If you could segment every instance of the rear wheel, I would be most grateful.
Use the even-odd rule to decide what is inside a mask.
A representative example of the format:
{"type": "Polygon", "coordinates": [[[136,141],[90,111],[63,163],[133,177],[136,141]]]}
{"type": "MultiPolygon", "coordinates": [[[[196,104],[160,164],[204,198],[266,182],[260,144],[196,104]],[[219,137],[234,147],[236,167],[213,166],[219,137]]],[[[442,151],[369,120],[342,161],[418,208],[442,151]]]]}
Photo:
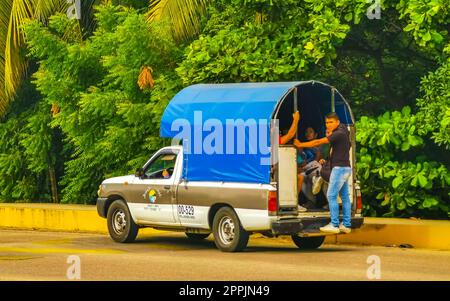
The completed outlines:
{"type": "Polygon", "coordinates": [[[219,250],[226,252],[235,252],[243,250],[247,245],[249,238],[249,234],[243,228],[239,220],[237,215],[233,209],[228,207],[223,207],[219,209],[214,217],[213,224],[213,228],[214,240],[216,245],[219,250]]]}
{"type": "Polygon", "coordinates": [[[132,218],[128,208],[126,204],[123,200],[115,200],[111,205],[108,210],[107,216],[107,220],[108,230],[110,235],[113,240],[117,242],[124,243],[133,242],[137,236],[138,230],[138,226],[134,222],[132,218]]]}
{"type": "Polygon", "coordinates": [[[297,235],[292,235],[291,237],[293,241],[299,249],[316,249],[320,247],[323,243],[325,239],[325,236],[307,237],[301,237],[297,235]]]}
{"type": "Polygon", "coordinates": [[[199,241],[206,239],[210,234],[209,233],[207,234],[190,233],[189,233],[185,233],[188,238],[192,240],[199,241]]]}

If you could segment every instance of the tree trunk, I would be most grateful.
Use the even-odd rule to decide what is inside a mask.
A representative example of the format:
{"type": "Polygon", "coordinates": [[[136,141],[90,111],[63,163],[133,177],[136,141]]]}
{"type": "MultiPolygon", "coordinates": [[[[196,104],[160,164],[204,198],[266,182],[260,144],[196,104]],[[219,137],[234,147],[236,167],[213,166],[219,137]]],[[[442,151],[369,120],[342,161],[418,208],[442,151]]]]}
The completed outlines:
{"type": "Polygon", "coordinates": [[[49,175],[51,190],[52,195],[52,199],[53,203],[59,203],[58,191],[57,187],[57,183],[55,174],[55,170],[53,166],[50,166],[49,169],[49,175]]]}

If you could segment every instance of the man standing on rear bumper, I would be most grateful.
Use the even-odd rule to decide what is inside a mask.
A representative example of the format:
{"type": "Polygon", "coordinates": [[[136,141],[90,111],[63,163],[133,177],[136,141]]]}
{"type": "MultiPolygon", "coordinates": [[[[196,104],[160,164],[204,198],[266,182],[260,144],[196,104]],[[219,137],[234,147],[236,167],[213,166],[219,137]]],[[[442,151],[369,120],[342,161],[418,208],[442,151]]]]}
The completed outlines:
{"type": "Polygon", "coordinates": [[[320,228],[321,232],[334,233],[342,232],[347,233],[351,232],[351,203],[349,193],[349,189],[348,180],[351,176],[352,171],[349,158],[350,142],[349,132],[345,126],[341,124],[337,114],[333,112],[326,115],[325,123],[327,129],[331,134],[326,137],[303,143],[297,140],[293,142],[298,148],[311,147],[315,147],[324,144],[331,143],[331,153],[329,159],[331,163],[331,173],[327,193],[327,197],[329,205],[331,220],[330,224],[320,228]],[[338,193],[342,198],[343,224],[339,224],[339,216],[338,193]]]}

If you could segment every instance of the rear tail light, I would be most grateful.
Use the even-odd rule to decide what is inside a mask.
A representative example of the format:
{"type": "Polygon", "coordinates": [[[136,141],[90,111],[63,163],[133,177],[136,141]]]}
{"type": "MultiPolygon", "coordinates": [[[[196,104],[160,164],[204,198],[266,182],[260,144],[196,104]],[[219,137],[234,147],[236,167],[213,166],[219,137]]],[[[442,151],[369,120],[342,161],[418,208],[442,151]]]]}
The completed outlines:
{"type": "Polygon", "coordinates": [[[361,193],[358,189],[357,191],[356,196],[356,214],[361,214],[362,210],[362,198],[361,193]]]}
{"type": "Polygon", "coordinates": [[[268,196],[268,208],[269,214],[272,213],[276,213],[278,208],[277,195],[277,191],[269,191],[268,196]]]}

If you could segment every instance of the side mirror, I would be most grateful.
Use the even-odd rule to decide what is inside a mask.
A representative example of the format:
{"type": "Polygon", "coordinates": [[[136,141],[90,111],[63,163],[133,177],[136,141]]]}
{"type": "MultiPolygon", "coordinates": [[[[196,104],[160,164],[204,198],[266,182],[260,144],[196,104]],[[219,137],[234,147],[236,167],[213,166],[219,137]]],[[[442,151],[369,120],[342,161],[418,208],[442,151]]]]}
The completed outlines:
{"type": "Polygon", "coordinates": [[[141,166],[141,168],[138,168],[135,173],[135,177],[141,178],[144,174],[144,170],[141,166]]]}

